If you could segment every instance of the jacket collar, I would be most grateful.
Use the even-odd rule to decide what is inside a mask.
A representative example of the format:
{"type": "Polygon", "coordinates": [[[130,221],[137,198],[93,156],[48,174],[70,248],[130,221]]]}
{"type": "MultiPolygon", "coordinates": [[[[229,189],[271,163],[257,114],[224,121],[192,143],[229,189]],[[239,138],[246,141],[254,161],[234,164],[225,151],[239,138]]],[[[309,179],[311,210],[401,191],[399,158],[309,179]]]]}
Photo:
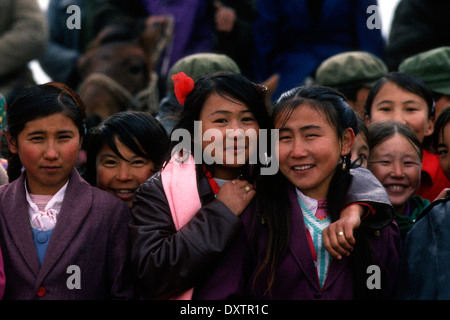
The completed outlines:
{"type": "MultiPolygon", "coordinates": [[[[303,271],[309,282],[319,291],[320,291],[318,278],[307,237],[306,231],[306,227],[303,220],[303,214],[297,199],[297,194],[293,185],[289,185],[288,189],[288,193],[291,206],[291,219],[289,248],[296,262],[303,271]]],[[[347,257],[343,257],[341,260],[333,259],[331,260],[327,277],[322,290],[324,290],[332,284],[339,276],[344,269],[348,261],[347,257]]]]}
{"type": "Polygon", "coordinates": [[[27,207],[24,185],[25,173],[22,174],[20,178],[11,183],[11,187],[6,190],[3,199],[4,216],[7,226],[11,233],[12,237],[25,261],[37,277],[37,283],[43,280],[67,248],[89,211],[92,201],[93,194],[87,183],[81,178],[76,169],[73,169],[70,177],[65,196],[58,219],[57,223],[51,237],[42,266],[40,266],[34,243],[27,207]]]}
{"type": "Polygon", "coordinates": [[[214,193],[212,190],[207,178],[204,173],[202,165],[196,165],[197,185],[199,195],[202,206],[214,199],[214,193]]]}

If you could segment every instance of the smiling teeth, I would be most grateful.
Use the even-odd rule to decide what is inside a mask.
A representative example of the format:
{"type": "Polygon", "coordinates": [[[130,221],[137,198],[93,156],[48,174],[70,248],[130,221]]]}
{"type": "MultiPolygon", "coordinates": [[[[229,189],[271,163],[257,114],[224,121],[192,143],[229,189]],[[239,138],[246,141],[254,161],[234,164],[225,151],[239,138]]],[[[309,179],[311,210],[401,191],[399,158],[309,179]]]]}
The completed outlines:
{"type": "Polygon", "coordinates": [[[116,193],[125,195],[133,193],[133,191],[132,190],[122,189],[118,189],[120,190],[115,190],[116,193]]]}
{"type": "Polygon", "coordinates": [[[401,191],[405,189],[405,186],[399,185],[392,185],[388,186],[388,189],[394,191],[401,191]]]}
{"type": "Polygon", "coordinates": [[[295,165],[294,170],[305,170],[309,169],[313,167],[313,165],[304,165],[300,166],[296,166],[295,165]]]}

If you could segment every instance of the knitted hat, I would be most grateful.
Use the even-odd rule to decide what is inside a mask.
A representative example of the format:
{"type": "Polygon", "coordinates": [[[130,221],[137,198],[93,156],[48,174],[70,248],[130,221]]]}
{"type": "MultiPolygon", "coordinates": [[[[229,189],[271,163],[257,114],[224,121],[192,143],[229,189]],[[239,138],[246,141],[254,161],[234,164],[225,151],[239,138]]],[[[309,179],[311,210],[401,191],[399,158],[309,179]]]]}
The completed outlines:
{"type": "Polygon", "coordinates": [[[361,84],[366,87],[372,87],[376,81],[388,73],[388,69],[386,65],[383,61],[372,54],[367,52],[355,51],[350,52],[346,52],[335,55],[322,62],[318,68],[315,76],[317,84],[336,88],[340,88],[345,86],[361,84]]]}
{"type": "Polygon", "coordinates": [[[211,53],[200,53],[187,56],[177,61],[169,71],[167,79],[167,90],[173,93],[174,87],[172,79],[172,75],[176,74],[183,71],[187,76],[192,78],[194,82],[200,78],[200,77],[220,71],[227,71],[241,74],[240,69],[236,63],[236,62],[226,55],[211,53]]]}
{"type": "Polygon", "coordinates": [[[410,57],[401,62],[398,68],[400,72],[403,72],[411,74],[423,81],[429,88],[431,90],[438,93],[446,95],[450,95],[450,46],[437,48],[423,52],[410,57]]]}

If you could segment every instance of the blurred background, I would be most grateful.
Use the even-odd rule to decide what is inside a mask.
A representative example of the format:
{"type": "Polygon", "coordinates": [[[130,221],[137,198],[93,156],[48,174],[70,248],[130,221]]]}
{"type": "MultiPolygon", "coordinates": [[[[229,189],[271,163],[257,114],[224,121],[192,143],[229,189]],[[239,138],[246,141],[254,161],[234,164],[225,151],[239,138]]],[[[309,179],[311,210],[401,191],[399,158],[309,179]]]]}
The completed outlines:
{"type": "MultiPolygon", "coordinates": [[[[380,9],[382,28],[382,34],[385,39],[388,37],[391,25],[393,14],[397,5],[400,0],[378,0],[379,9],[380,9]]],[[[34,77],[37,83],[44,83],[50,81],[50,79],[41,68],[38,61],[34,60],[30,62],[30,68],[32,69],[34,77]]],[[[39,3],[42,9],[42,10],[46,11],[47,5],[48,7],[49,0],[39,0],[39,3]]]]}

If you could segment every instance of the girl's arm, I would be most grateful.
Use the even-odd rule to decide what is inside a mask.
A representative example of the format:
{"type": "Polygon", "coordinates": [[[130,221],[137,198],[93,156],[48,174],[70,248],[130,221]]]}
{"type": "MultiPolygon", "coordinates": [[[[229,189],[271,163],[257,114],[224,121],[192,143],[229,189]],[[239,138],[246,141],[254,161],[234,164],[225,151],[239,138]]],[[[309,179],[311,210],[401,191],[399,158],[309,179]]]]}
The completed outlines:
{"type": "Polygon", "coordinates": [[[393,210],[387,194],[384,188],[381,184],[371,172],[365,168],[360,167],[350,170],[353,178],[343,203],[340,219],[332,224],[323,231],[323,237],[324,245],[330,254],[335,258],[339,259],[344,255],[349,255],[355,243],[353,231],[358,228],[361,224],[370,229],[376,230],[381,229],[390,224],[393,219],[393,210]]]}

